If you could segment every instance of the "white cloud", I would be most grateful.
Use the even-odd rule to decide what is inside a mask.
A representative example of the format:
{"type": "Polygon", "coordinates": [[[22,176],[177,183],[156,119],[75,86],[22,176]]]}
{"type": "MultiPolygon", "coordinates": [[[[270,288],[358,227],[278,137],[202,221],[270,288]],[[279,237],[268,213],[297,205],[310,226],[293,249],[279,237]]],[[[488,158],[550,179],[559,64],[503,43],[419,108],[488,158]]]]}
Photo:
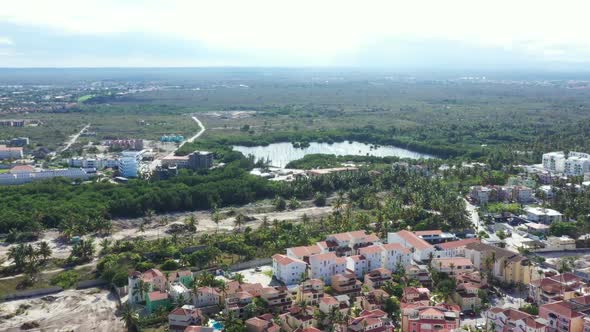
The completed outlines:
{"type": "Polygon", "coordinates": [[[443,0],[369,0],[365,1],[351,0],[207,0],[145,0],[86,0],[9,0],[3,1],[0,21],[53,28],[68,34],[115,34],[127,32],[136,32],[201,42],[211,46],[253,52],[278,51],[297,56],[326,58],[352,54],[374,41],[390,38],[452,40],[485,47],[502,47],[540,58],[585,58],[590,52],[589,28],[586,15],[590,10],[590,2],[583,0],[443,0]]]}
{"type": "Polygon", "coordinates": [[[0,36],[0,46],[13,45],[13,40],[7,37],[0,36]]]}

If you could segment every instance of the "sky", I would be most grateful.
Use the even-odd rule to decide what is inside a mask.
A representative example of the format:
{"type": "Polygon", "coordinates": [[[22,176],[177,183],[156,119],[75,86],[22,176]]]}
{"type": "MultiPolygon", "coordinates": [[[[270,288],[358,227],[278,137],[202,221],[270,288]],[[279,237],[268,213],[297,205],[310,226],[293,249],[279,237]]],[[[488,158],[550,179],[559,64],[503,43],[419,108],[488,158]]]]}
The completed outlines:
{"type": "Polygon", "coordinates": [[[3,0],[0,9],[0,67],[141,67],[242,66],[304,67],[313,66],[353,67],[478,68],[496,69],[549,68],[586,68],[590,61],[590,27],[587,23],[590,1],[584,0],[411,0],[354,0],[115,0],[3,0]]]}

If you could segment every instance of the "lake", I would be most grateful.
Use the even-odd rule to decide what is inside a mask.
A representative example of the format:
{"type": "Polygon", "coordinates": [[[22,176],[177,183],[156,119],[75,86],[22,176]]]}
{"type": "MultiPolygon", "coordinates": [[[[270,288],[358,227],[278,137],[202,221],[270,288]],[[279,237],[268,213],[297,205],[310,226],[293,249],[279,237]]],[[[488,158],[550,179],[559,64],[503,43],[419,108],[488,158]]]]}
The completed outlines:
{"type": "Polygon", "coordinates": [[[256,160],[265,159],[270,159],[272,166],[284,168],[291,161],[300,159],[309,154],[355,155],[362,156],[368,155],[380,157],[395,156],[395,157],[416,159],[423,158],[434,158],[434,156],[405,149],[392,146],[379,146],[374,148],[369,144],[345,141],[331,144],[323,143],[311,142],[309,147],[303,148],[295,148],[290,142],[276,143],[265,146],[256,146],[252,147],[240,146],[234,146],[233,149],[242,153],[246,156],[253,155],[256,160]]]}

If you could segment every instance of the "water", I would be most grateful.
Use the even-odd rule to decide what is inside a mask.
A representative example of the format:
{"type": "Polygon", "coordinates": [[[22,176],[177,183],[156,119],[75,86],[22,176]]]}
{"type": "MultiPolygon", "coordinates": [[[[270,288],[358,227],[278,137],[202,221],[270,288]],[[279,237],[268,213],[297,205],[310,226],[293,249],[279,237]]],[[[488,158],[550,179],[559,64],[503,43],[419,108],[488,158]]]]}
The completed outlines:
{"type": "Polygon", "coordinates": [[[380,157],[394,156],[402,158],[409,158],[413,159],[424,158],[435,158],[430,155],[392,146],[381,146],[371,149],[371,145],[363,143],[346,141],[332,144],[312,142],[309,147],[303,148],[296,148],[290,143],[276,143],[265,146],[256,146],[252,147],[240,146],[234,146],[233,149],[242,153],[246,156],[253,155],[256,160],[265,159],[270,159],[272,166],[284,168],[289,162],[303,158],[307,154],[357,155],[362,156],[368,155],[380,157]]]}
{"type": "Polygon", "coordinates": [[[217,331],[222,331],[224,327],[223,323],[220,322],[212,319],[210,319],[209,322],[209,326],[214,328],[216,332],[217,331]]]}

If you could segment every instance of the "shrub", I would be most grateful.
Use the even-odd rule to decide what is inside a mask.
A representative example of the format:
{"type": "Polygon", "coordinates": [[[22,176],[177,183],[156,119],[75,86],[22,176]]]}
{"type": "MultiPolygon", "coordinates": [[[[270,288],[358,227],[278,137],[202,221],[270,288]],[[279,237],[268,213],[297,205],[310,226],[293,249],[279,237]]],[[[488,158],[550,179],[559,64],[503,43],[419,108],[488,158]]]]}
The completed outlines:
{"type": "Polygon", "coordinates": [[[175,261],[171,259],[169,259],[165,261],[161,266],[162,269],[168,271],[175,270],[179,268],[179,264],[175,261]]]}
{"type": "Polygon", "coordinates": [[[51,279],[51,284],[59,286],[65,289],[67,288],[71,288],[72,287],[77,283],[79,276],[75,271],[71,270],[69,271],[65,271],[60,273],[51,279]]]}

